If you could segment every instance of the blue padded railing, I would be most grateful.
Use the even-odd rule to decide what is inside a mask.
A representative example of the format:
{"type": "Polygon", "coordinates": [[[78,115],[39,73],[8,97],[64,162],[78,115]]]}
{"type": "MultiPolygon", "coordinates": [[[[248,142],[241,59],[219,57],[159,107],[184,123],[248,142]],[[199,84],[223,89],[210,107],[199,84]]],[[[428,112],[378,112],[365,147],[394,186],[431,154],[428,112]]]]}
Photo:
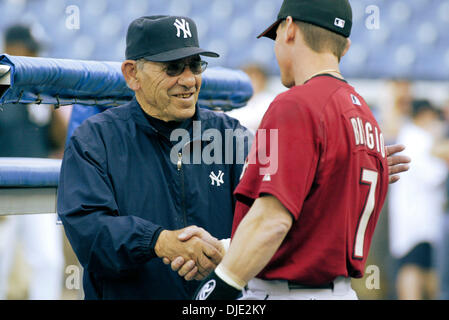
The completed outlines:
{"type": "Polygon", "coordinates": [[[61,160],[57,159],[25,158],[0,158],[0,187],[57,187],[58,183],[59,175],[61,164],[61,160]]]}
{"type": "MultiPolygon", "coordinates": [[[[0,104],[13,103],[35,103],[52,104],[56,106],[63,105],[78,104],[96,106],[115,106],[125,103],[133,98],[134,92],[128,88],[121,71],[121,62],[86,61],[78,60],[42,58],[0,55],[0,64],[10,67],[11,86],[0,96],[0,104]]],[[[200,107],[221,110],[228,110],[243,107],[252,96],[253,90],[249,77],[242,71],[217,67],[208,69],[204,73],[198,102],[200,107]]]]}

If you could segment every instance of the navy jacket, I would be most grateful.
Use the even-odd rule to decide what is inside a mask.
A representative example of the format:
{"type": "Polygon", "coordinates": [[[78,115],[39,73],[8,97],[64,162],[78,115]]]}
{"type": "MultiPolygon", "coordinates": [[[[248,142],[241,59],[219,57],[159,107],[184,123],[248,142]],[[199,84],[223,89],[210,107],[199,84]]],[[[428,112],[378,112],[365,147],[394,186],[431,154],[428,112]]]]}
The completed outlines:
{"type": "Polygon", "coordinates": [[[188,127],[191,139],[190,143],[177,144],[180,140],[174,142],[153,127],[134,98],[129,104],[109,109],[88,119],[76,129],[66,148],[61,170],[58,194],[58,213],[63,223],[68,238],[84,270],[83,282],[86,299],[190,299],[200,282],[196,281],[187,282],[162,262],[154,253],[154,245],[162,229],[175,230],[191,225],[200,226],[219,239],[230,237],[235,202],[233,192],[239,180],[243,165],[241,160],[235,159],[243,147],[245,159],[251,139],[245,138],[245,144],[238,139],[229,139],[227,147],[225,141],[226,131],[238,129],[245,131],[238,121],[223,114],[198,108],[192,120],[201,121],[201,137],[194,136],[192,125],[188,127]],[[222,152],[233,150],[233,161],[209,164],[193,164],[193,154],[187,152],[196,148],[214,155],[217,148],[211,153],[212,139],[207,138],[212,133],[209,129],[217,129],[222,135],[222,152]],[[175,156],[181,153],[183,161],[179,164],[175,156]],[[181,145],[178,152],[172,152],[174,145],[181,145]]]}

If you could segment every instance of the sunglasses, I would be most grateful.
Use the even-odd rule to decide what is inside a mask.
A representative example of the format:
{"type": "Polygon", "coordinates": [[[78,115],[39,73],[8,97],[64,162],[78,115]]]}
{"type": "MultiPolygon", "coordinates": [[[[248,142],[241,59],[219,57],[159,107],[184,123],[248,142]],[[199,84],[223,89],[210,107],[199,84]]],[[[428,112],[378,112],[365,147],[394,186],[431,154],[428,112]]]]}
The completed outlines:
{"type": "Polygon", "coordinates": [[[165,67],[164,69],[167,75],[172,77],[177,76],[178,76],[183,73],[187,65],[188,65],[190,70],[193,74],[198,75],[202,73],[206,70],[208,64],[206,61],[198,60],[192,60],[188,62],[186,62],[182,60],[177,60],[179,61],[176,61],[164,63],[165,67]]]}

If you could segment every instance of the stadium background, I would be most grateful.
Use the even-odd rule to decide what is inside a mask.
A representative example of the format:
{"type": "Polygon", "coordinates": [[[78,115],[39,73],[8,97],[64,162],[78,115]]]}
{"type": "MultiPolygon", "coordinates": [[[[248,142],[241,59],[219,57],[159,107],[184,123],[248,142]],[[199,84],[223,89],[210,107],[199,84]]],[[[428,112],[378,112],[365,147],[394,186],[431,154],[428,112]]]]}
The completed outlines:
{"type": "MultiPolygon", "coordinates": [[[[267,39],[256,40],[256,35],[273,22],[283,0],[135,0],[123,1],[101,0],[92,1],[62,0],[0,0],[0,34],[11,24],[21,23],[31,26],[35,37],[45,45],[41,57],[95,60],[122,61],[124,57],[126,28],[135,17],[146,15],[163,14],[184,15],[193,18],[197,23],[201,46],[220,53],[220,59],[208,59],[210,66],[223,66],[233,68],[241,68],[246,65],[256,63],[267,69],[270,76],[267,90],[274,95],[284,90],[280,84],[278,75],[279,71],[275,60],[272,41],[267,39]],[[72,18],[79,12],[79,25],[72,18]]],[[[449,0],[352,0],[354,19],[353,31],[351,36],[352,48],[342,62],[342,73],[359,91],[371,106],[381,124],[388,120],[394,107],[394,80],[407,81],[414,98],[428,98],[440,109],[448,102],[449,58],[449,0]]],[[[394,289],[394,263],[388,252],[388,212],[384,209],[375,235],[368,265],[379,266],[381,280],[379,289],[367,290],[364,279],[354,281],[354,287],[360,291],[360,298],[379,299],[395,298],[394,289]]],[[[20,265],[20,256],[11,282],[18,281],[10,297],[19,299],[26,298],[26,291],[20,284],[27,278],[19,275],[26,272],[26,266],[20,265]]],[[[65,288],[63,299],[76,299],[81,296],[79,291],[65,288]]],[[[67,247],[66,266],[78,263],[67,247]]],[[[390,142],[394,142],[394,137],[390,137],[390,142]]]]}

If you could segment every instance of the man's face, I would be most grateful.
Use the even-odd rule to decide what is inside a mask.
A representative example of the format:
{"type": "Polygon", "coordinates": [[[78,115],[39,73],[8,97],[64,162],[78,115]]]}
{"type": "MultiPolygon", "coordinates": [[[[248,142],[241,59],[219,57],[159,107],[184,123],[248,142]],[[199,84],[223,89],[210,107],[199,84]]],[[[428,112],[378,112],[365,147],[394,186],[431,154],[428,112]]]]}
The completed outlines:
{"type": "Polygon", "coordinates": [[[136,94],[145,101],[145,104],[149,107],[150,115],[159,119],[166,121],[182,121],[190,118],[194,115],[202,80],[201,74],[195,75],[187,64],[193,60],[200,60],[199,56],[184,58],[180,61],[187,63],[183,72],[176,76],[170,76],[166,73],[167,63],[151,62],[149,61],[145,62],[141,70],[137,69],[136,76],[140,84],[141,89],[136,94]]]}
{"type": "Polygon", "coordinates": [[[277,29],[277,35],[275,41],[274,49],[276,57],[280,70],[282,83],[285,87],[290,88],[295,85],[294,77],[292,73],[291,60],[289,54],[289,49],[285,41],[286,35],[284,31],[285,27],[285,21],[279,25],[277,29]]]}
{"type": "Polygon", "coordinates": [[[5,47],[5,53],[16,56],[21,56],[36,57],[36,53],[35,53],[28,49],[26,45],[19,43],[13,43],[9,44],[6,44],[5,47]]]}

